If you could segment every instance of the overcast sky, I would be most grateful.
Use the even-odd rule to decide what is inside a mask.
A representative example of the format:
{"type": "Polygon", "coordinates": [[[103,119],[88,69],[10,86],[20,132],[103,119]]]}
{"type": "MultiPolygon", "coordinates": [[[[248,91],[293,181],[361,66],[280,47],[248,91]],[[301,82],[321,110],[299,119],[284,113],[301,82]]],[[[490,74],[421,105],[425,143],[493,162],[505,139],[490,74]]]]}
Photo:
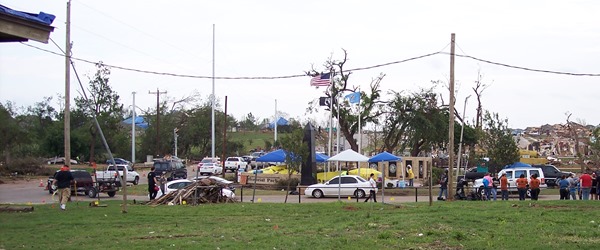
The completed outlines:
{"type": "MultiPolygon", "coordinates": [[[[71,37],[74,57],[129,68],[187,75],[212,76],[213,23],[215,27],[215,75],[233,77],[298,75],[312,68],[323,70],[322,65],[327,58],[341,59],[343,48],[349,53],[346,69],[364,67],[402,60],[439,51],[450,52],[450,33],[456,33],[456,53],[499,63],[535,69],[573,73],[600,73],[600,1],[287,1],[235,1],[73,0],[71,37]]],[[[599,111],[600,77],[563,75],[533,72],[500,66],[458,57],[455,74],[457,95],[456,108],[462,113],[465,96],[472,95],[467,106],[467,117],[473,120],[476,104],[472,89],[480,71],[488,88],[483,92],[482,107],[508,119],[510,127],[521,128],[566,122],[566,112],[572,113],[572,119],[595,125],[600,123],[599,111]]],[[[322,95],[326,89],[309,87],[310,77],[270,80],[215,80],[215,94],[222,104],[228,95],[228,113],[239,119],[251,112],[258,118],[273,117],[277,98],[277,109],[303,121],[307,116],[323,121],[326,113],[306,114],[308,103],[322,95]]],[[[52,95],[58,108],[57,94],[64,95],[64,58],[18,43],[0,44],[0,102],[12,101],[19,106],[28,106],[52,95]]],[[[160,98],[180,98],[196,91],[206,100],[212,91],[212,79],[185,78],[139,73],[112,68],[110,83],[126,106],[131,104],[133,91],[137,92],[136,105],[145,110],[156,106],[156,97],[147,91],[168,91],[160,98]]],[[[449,82],[449,55],[441,54],[421,59],[352,73],[349,83],[366,90],[371,80],[381,73],[387,74],[381,85],[381,90],[408,91],[431,87],[431,81],[449,82]]],[[[0,4],[16,10],[37,13],[41,11],[56,15],[51,39],[64,48],[65,44],[66,0],[2,0],[0,4]]],[[[76,68],[87,85],[87,76],[95,73],[94,65],[76,60],[76,68]]],[[[30,41],[26,44],[56,52],[61,51],[51,42],[47,44],[30,41]]],[[[71,93],[79,96],[79,87],[73,74],[71,93]]],[[[447,103],[448,91],[441,89],[447,103]]]]}

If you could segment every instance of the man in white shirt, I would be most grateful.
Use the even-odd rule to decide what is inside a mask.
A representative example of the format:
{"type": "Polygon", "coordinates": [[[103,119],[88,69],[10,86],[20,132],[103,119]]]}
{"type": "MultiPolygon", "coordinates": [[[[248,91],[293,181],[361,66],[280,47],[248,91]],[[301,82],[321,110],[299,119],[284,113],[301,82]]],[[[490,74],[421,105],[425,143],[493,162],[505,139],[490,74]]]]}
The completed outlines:
{"type": "Polygon", "coordinates": [[[372,198],[374,202],[377,202],[376,198],[376,194],[377,190],[376,182],[374,179],[374,175],[375,174],[371,173],[369,179],[369,181],[371,188],[370,192],[369,190],[369,195],[365,201],[366,202],[367,202],[372,198]]]}

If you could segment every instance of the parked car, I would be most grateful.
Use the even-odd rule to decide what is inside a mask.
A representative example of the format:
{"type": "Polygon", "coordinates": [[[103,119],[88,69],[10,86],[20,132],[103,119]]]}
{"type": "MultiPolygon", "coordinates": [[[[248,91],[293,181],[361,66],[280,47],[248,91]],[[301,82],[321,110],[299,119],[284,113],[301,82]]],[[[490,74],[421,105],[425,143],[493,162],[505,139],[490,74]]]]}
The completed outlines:
{"type": "Polygon", "coordinates": [[[131,162],[122,158],[114,158],[114,162],[112,162],[109,158],[106,162],[106,164],[111,165],[117,164],[118,165],[132,165],[131,162]]]}
{"type": "Polygon", "coordinates": [[[559,180],[564,174],[567,178],[571,173],[572,175],[572,172],[564,172],[552,165],[532,165],[532,167],[534,167],[541,168],[544,174],[545,183],[549,186],[556,186],[557,184],[557,180],[559,180]]]}
{"type": "MultiPolygon", "coordinates": [[[[47,164],[65,164],[65,157],[51,157],[53,158],[49,158],[46,160],[47,164]]],[[[70,162],[73,165],[77,165],[78,163],[78,161],[73,159],[71,159],[70,162]]]]}
{"type": "Polygon", "coordinates": [[[243,158],[246,163],[247,161],[247,165],[250,165],[252,160],[252,156],[248,155],[244,156],[241,157],[243,158]]]}
{"type": "Polygon", "coordinates": [[[203,158],[198,164],[197,167],[200,168],[203,164],[208,163],[216,163],[220,162],[220,158],[218,157],[213,158],[209,157],[207,157],[203,158]]]}
{"type": "Polygon", "coordinates": [[[353,196],[359,198],[363,198],[372,190],[378,191],[376,188],[372,188],[369,182],[363,178],[359,176],[355,175],[346,175],[344,176],[337,176],[324,183],[320,184],[314,184],[307,187],[304,192],[306,196],[311,196],[316,198],[320,198],[330,196],[338,196],[338,194],[342,196],[353,196]]]}
{"type": "Polygon", "coordinates": [[[157,177],[161,177],[161,176],[165,175],[167,180],[180,179],[187,179],[187,171],[186,167],[181,160],[175,159],[155,159],[153,165],[156,169],[154,171],[157,177]]]}
{"type": "Polygon", "coordinates": [[[241,169],[245,172],[248,164],[242,157],[228,157],[225,162],[225,169],[226,173],[228,171],[235,172],[239,169],[241,169]]]}
{"type": "Polygon", "coordinates": [[[198,168],[198,173],[201,175],[215,175],[222,174],[223,172],[223,167],[219,164],[221,163],[211,162],[209,163],[204,163],[199,167],[198,168]]]}
{"type": "MultiPolygon", "coordinates": [[[[94,188],[94,182],[92,177],[90,173],[84,170],[70,170],[71,174],[73,175],[74,179],[77,183],[72,183],[71,188],[72,193],[78,192],[82,192],[88,195],[89,191],[94,188]],[[76,184],[76,189],[75,187],[76,184]]],[[[47,189],[50,194],[52,194],[56,191],[52,187],[52,183],[54,180],[54,175],[48,178],[47,183],[47,189]]]]}
{"type": "MultiPolygon", "coordinates": [[[[164,193],[160,195],[160,196],[168,194],[172,192],[176,192],[177,190],[182,189],[194,183],[195,182],[190,180],[184,179],[180,179],[182,180],[176,180],[168,182],[165,185],[165,189],[164,193]]],[[[228,188],[224,187],[222,190],[222,195],[226,197],[231,199],[235,198],[235,193],[231,190],[228,188]]]]}
{"type": "MultiPolygon", "coordinates": [[[[522,173],[529,182],[532,175],[535,174],[539,177],[536,178],[541,180],[540,190],[541,189],[547,188],[547,184],[545,184],[545,177],[543,172],[541,168],[527,167],[518,167],[514,168],[507,168],[503,169],[499,172],[497,176],[500,177],[505,172],[508,182],[508,186],[509,192],[514,193],[518,192],[517,188],[516,181],[520,176],[522,173]]],[[[479,193],[483,195],[484,194],[483,185],[483,178],[474,181],[473,188],[477,188],[479,193]]],[[[528,188],[526,195],[530,198],[530,191],[528,188]]]]}

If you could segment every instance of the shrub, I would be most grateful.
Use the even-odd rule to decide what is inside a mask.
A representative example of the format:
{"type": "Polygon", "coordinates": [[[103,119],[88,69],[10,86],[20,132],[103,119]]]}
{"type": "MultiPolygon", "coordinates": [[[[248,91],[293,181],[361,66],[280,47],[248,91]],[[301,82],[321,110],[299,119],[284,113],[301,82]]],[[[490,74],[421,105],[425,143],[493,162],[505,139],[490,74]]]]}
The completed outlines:
{"type": "Polygon", "coordinates": [[[290,185],[289,185],[291,189],[294,189],[299,183],[300,182],[299,179],[295,178],[287,179],[289,178],[283,178],[279,180],[278,179],[277,186],[283,189],[287,188],[288,186],[288,181],[290,185]]]}
{"type": "Polygon", "coordinates": [[[17,173],[17,175],[48,175],[45,170],[45,169],[42,165],[43,160],[38,158],[32,157],[26,157],[20,158],[12,159],[10,163],[4,164],[0,169],[3,175],[7,175],[17,173]]]}

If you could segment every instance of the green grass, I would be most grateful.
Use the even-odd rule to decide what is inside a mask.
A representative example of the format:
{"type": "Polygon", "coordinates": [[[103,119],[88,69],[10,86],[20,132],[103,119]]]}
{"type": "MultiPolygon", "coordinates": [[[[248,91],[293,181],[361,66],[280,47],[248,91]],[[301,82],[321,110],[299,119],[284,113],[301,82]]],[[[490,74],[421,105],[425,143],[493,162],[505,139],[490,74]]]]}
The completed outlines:
{"type": "Polygon", "coordinates": [[[343,203],[339,202],[294,204],[254,203],[215,204],[196,206],[163,206],[129,205],[127,214],[121,213],[119,201],[104,202],[109,207],[90,207],[84,202],[68,204],[68,211],[61,211],[49,204],[35,206],[35,211],[30,213],[0,213],[0,249],[28,248],[43,249],[246,249],[363,249],[367,248],[406,249],[555,249],[563,248],[594,249],[600,244],[600,220],[596,221],[600,202],[589,201],[487,202],[436,202],[431,207],[426,203],[407,203],[400,205],[384,205],[380,203],[343,203]]]}
{"type": "Polygon", "coordinates": [[[254,149],[261,149],[265,150],[265,142],[269,140],[272,144],[274,140],[274,133],[269,131],[270,132],[264,132],[260,131],[256,132],[252,131],[248,131],[246,132],[228,132],[228,136],[232,141],[241,142],[244,146],[245,152],[254,149]]]}

